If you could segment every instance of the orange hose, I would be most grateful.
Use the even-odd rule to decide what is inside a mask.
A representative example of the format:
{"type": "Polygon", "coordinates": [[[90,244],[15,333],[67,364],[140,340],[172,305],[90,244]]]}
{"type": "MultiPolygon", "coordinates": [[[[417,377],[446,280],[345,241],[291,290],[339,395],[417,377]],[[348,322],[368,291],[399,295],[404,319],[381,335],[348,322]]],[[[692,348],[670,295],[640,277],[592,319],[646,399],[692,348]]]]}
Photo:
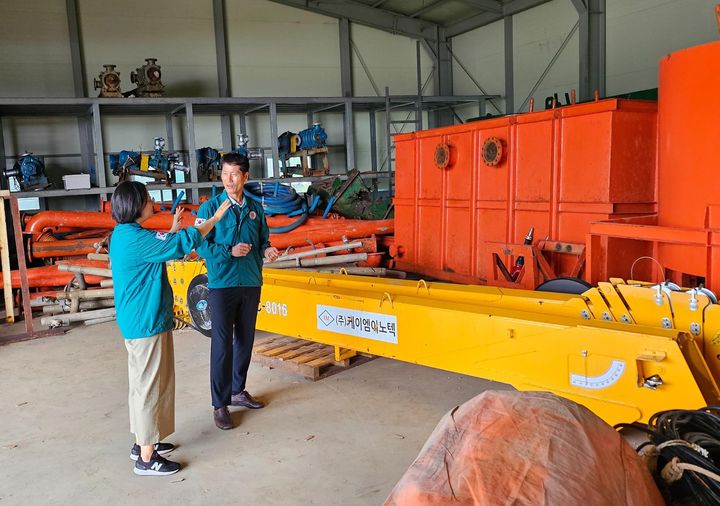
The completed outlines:
{"type": "MultiPolygon", "coordinates": [[[[56,264],[51,266],[28,268],[27,273],[29,287],[40,287],[63,286],[72,280],[74,274],[70,272],[60,272],[56,264]]],[[[75,259],[69,262],[62,261],[58,263],[68,263],[74,265],[91,266],[107,268],[107,262],[87,260],[88,259],[75,259]]],[[[20,288],[20,272],[16,270],[11,272],[11,284],[13,288],[20,288]]],[[[106,278],[90,275],[84,275],[86,282],[90,284],[99,284],[101,280],[106,278]]],[[[3,281],[3,273],[0,273],[0,282],[3,281]]]]}

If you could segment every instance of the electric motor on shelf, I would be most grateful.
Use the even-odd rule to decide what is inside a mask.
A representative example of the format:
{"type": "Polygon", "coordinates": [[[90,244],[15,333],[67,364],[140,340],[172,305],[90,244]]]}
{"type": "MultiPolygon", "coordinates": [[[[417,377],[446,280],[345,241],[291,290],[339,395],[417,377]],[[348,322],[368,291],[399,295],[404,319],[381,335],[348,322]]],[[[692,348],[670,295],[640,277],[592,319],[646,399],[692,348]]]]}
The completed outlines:
{"type": "MultiPolygon", "coordinates": [[[[211,147],[205,147],[196,150],[196,157],[198,165],[198,169],[200,173],[207,176],[209,181],[216,180],[221,169],[220,165],[221,159],[225,152],[211,147]]],[[[264,160],[264,150],[261,148],[249,148],[247,145],[249,141],[249,136],[244,133],[237,134],[237,147],[231,152],[245,156],[250,160],[264,160]]]]}
{"type": "Polygon", "coordinates": [[[154,152],[150,154],[124,150],[110,156],[110,167],[114,175],[119,176],[120,181],[127,180],[131,174],[146,177],[151,177],[159,181],[163,181],[169,186],[174,180],[174,171],[189,172],[189,168],[184,165],[178,153],[169,153],[165,151],[165,139],[157,136],[154,140],[154,152]]]}
{"type": "Polygon", "coordinates": [[[165,87],[161,81],[161,68],[157,63],[157,58],[145,58],[146,63],[131,73],[131,82],[136,83],[137,87],[134,93],[140,97],[163,97],[165,87]]]}
{"type": "Polygon", "coordinates": [[[327,140],[327,134],[320,123],[314,123],[311,127],[301,131],[297,134],[300,138],[300,148],[306,150],[311,149],[324,148],[327,140]]]}
{"type": "Polygon", "coordinates": [[[211,147],[204,147],[196,150],[196,158],[198,166],[198,172],[203,175],[207,175],[209,181],[214,181],[216,178],[219,171],[220,160],[223,154],[223,153],[211,147]]]}
{"type": "Polygon", "coordinates": [[[279,151],[281,155],[288,155],[303,150],[307,150],[324,148],[327,140],[327,134],[320,123],[314,123],[311,127],[301,131],[296,134],[290,131],[285,132],[278,137],[279,151]]]}
{"type": "Polygon", "coordinates": [[[16,191],[24,191],[44,188],[49,186],[45,170],[45,166],[42,158],[34,156],[30,152],[26,152],[20,155],[20,156],[11,169],[7,169],[2,172],[5,177],[11,190],[16,191]],[[13,188],[12,180],[17,185],[13,188]]]}
{"type": "Polygon", "coordinates": [[[94,89],[99,89],[101,90],[98,97],[122,97],[120,86],[120,73],[115,70],[116,66],[111,64],[106,64],[103,71],[99,74],[98,78],[94,78],[94,89]]]}

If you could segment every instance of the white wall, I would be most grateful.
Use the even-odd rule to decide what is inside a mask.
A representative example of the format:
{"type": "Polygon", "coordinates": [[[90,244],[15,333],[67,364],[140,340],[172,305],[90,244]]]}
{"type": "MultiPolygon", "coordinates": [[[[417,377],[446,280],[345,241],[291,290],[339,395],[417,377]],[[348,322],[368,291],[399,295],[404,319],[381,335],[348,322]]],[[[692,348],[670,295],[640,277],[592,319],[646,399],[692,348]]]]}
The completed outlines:
{"type": "MultiPolygon", "coordinates": [[[[234,96],[336,96],[340,95],[339,40],[338,23],[336,19],[285,6],[264,0],[252,0],[234,1],[226,1],[227,33],[232,91],[234,96]]],[[[206,35],[212,35],[212,25],[206,35]]]]}
{"type": "MultiPolygon", "coordinates": [[[[453,62],[453,86],[455,95],[466,95],[482,93],[473,82],[473,78],[490,94],[504,95],[504,23],[499,21],[452,39],[452,51],[460,61],[470,72],[472,79],[457,62],[453,62]]],[[[505,111],[504,98],[493,101],[501,111],[505,111]]],[[[477,115],[477,111],[465,108],[466,115],[477,115]]],[[[487,111],[495,114],[499,112],[490,105],[487,111]]]]}
{"type": "MultiPolygon", "coordinates": [[[[713,11],[716,0],[607,0],[606,26],[607,78],[607,96],[657,87],[657,64],[660,57],[672,51],[719,39],[713,11]]],[[[514,71],[515,109],[519,108],[577,20],[577,14],[570,0],[555,0],[513,16],[514,71]]],[[[473,75],[490,93],[504,95],[504,27],[501,21],[453,38],[453,50],[473,75]]],[[[547,76],[534,94],[536,108],[543,107],[545,97],[557,92],[561,97],[572,88],[578,89],[579,59],[579,30],[572,37],[547,76]]],[[[454,93],[478,93],[477,88],[457,64],[454,68],[454,93]]]]}
{"type": "Polygon", "coordinates": [[[720,40],[720,36],[714,14],[715,0],[607,0],[607,94],[611,96],[628,92],[658,87],[658,62],[661,57],[674,51],[708,42],[720,40]]]}
{"type": "MultiPolygon", "coordinates": [[[[417,94],[417,58],[416,41],[410,38],[385,32],[354,24],[351,30],[351,37],[355,46],[379,90],[379,94],[384,94],[386,85],[391,94],[399,95],[408,94],[417,94]]],[[[352,66],[354,91],[356,96],[375,96],[376,92],[356,52],[352,50],[352,66]]],[[[424,48],[421,48],[421,73],[423,84],[432,72],[432,61],[424,48]]],[[[423,94],[432,94],[432,79],[423,94]]]]}
{"type": "Polygon", "coordinates": [[[63,97],[72,96],[73,87],[69,41],[65,0],[0,0],[0,18],[2,25],[0,32],[0,97],[63,97]]]}
{"type": "Polygon", "coordinates": [[[130,78],[130,72],[144,64],[145,58],[157,58],[162,68],[162,76],[167,96],[217,96],[217,87],[214,38],[207,35],[213,33],[212,0],[175,0],[171,1],[123,0],[119,2],[88,0],[78,0],[81,33],[89,96],[97,96],[97,90],[93,90],[93,80],[103,68],[103,64],[115,64],[120,72],[123,92],[135,87],[130,78]]]}
{"type": "MultiPolygon", "coordinates": [[[[373,96],[385,94],[385,86],[392,95],[417,95],[417,45],[415,40],[403,36],[395,35],[359,25],[353,24],[351,28],[351,38],[355,49],[351,48],[353,87],[355,96],[373,96]]],[[[371,167],[371,151],[369,113],[356,113],[354,118],[356,167],[368,171],[371,167]]],[[[426,49],[421,46],[420,55],[421,85],[425,85],[423,95],[433,95],[433,63],[426,49]]],[[[378,166],[386,159],[385,122],[385,111],[376,111],[376,137],[378,166]]],[[[408,114],[399,112],[393,115],[393,119],[403,120],[409,118],[408,114]]],[[[399,125],[391,131],[408,130],[408,126],[399,125]]]]}

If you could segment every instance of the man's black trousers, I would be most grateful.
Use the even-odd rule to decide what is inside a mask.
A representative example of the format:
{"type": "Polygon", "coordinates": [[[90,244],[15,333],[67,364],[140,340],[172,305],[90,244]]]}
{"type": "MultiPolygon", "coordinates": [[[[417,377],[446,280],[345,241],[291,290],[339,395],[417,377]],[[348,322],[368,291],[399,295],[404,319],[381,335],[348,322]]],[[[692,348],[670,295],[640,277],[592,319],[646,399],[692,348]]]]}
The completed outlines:
{"type": "Polygon", "coordinates": [[[255,328],[261,291],[261,287],[233,287],[209,289],[209,300],[212,324],[211,347],[211,362],[210,367],[212,403],[215,408],[231,405],[231,395],[245,391],[247,373],[251,359],[255,328]]]}

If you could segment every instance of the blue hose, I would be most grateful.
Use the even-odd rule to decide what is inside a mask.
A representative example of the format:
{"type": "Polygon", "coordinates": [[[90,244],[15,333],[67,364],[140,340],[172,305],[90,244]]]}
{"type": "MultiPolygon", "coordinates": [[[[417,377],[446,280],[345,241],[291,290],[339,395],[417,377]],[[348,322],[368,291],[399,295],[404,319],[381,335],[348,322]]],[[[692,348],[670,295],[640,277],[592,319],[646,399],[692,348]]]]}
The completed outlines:
{"type": "Polygon", "coordinates": [[[308,213],[310,214],[313,212],[320,201],[321,198],[319,194],[316,194],[310,207],[308,213]]]}
{"type": "Polygon", "coordinates": [[[277,234],[291,231],[303,224],[308,218],[308,207],[306,202],[290,185],[282,185],[278,182],[269,185],[253,181],[246,184],[244,188],[243,193],[246,197],[262,205],[266,215],[272,215],[283,214],[289,217],[298,216],[300,217],[292,223],[283,227],[270,228],[270,233],[277,234]]]}
{"type": "Polygon", "coordinates": [[[331,196],[325,209],[322,216],[322,219],[326,219],[335,201],[335,195],[331,196]]]}
{"type": "Polygon", "coordinates": [[[174,213],[178,205],[183,198],[185,194],[185,190],[181,190],[174,201],[173,202],[170,211],[171,214],[174,213]]]}

